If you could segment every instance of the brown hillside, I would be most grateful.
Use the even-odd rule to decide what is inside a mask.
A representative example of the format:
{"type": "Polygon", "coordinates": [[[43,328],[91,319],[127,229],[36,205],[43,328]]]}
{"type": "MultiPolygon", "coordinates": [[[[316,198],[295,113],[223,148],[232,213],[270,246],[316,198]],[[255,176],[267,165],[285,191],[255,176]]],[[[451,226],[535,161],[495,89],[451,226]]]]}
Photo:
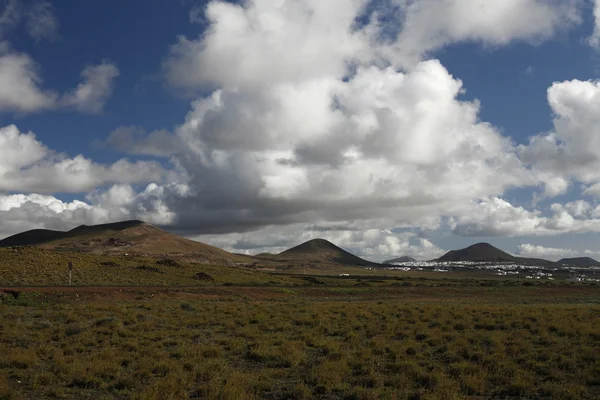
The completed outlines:
{"type": "Polygon", "coordinates": [[[350,253],[340,248],[327,240],[321,239],[314,239],[287,250],[276,255],[260,255],[256,258],[264,258],[273,261],[291,263],[307,263],[324,265],[325,264],[332,264],[352,266],[380,266],[378,264],[365,260],[350,253]]]}
{"type": "Polygon", "coordinates": [[[450,251],[435,261],[448,262],[510,262],[522,265],[531,265],[548,266],[556,264],[545,259],[516,257],[497,248],[487,243],[478,243],[463,249],[450,251]]]}
{"type": "Polygon", "coordinates": [[[487,243],[478,243],[463,249],[457,250],[452,250],[441,257],[436,261],[453,262],[467,261],[476,262],[510,262],[515,261],[515,257],[487,243]]]}
{"type": "Polygon", "coordinates": [[[67,232],[57,231],[42,229],[36,229],[17,234],[6,238],[0,241],[0,247],[8,247],[31,246],[36,245],[63,238],[67,235],[67,232]]]}
{"type": "Polygon", "coordinates": [[[82,225],[68,232],[62,232],[39,230],[25,232],[8,238],[0,242],[0,247],[15,246],[36,245],[44,249],[75,252],[88,252],[96,254],[118,254],[171,255],[184,257],[195,262],[219,265],[230,265],[253,262],[251,258],[239,255],[235,255],[218,248],[199,242],[183,238],[141,221],[125,221],[116,223],[91,226],[82,225]]]}

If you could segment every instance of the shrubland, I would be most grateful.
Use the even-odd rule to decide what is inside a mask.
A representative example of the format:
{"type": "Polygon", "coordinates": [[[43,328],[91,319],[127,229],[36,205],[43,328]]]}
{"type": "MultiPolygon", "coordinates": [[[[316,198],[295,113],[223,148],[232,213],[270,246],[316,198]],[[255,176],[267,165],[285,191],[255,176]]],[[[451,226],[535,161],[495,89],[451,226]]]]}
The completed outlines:
{"type": "Polygon", "coordinates": [[[410,286],[383,287],[371,286],[269,288],[261,287],[225,287],[153,292],[25,292],[2,296],[0,307],[0,399],[130,399],[464,399],[592,399],[600,397],[600,289],[596,287],[450,286],[416,285],[413,281],[410,286]]]}

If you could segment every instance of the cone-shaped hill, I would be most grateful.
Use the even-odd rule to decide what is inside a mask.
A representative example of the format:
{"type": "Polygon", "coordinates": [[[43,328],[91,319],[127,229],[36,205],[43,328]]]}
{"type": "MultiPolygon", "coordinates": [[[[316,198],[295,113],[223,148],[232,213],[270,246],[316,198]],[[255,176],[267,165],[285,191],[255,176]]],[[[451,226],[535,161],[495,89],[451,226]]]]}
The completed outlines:
{"type": "Polygon", "coordinates": [[[553,265],[554,263],[550,261],[542,259],[517,257],[503,251],[487,243],[478,243],[463,249],[455,250],[450,251],[435,261],[444,262],[498,262],[502,263],[507,262],[511,262],[522,265],[531,265],[544,266],[553,265]]]}
{"type": "Polygon", "coordinates": [[[386,265],[390,265],[396,263],[405,263],[416,262],[416,259],[413,258],[408,256],[403,256],[401,257],[384,261],[382,264],[386,265]]]}
{"type": "Polygon", "coordinates": [[[352,266],[380,266],[378,264],[365,260],[346,251],[326,240],[322,239],[314,239],[287,250],[277,255],[268,257],[271,261],[322,264],[334,264],[352,266]]]}
{"type": "Polygon", "coordinates": [[[600,266],[600,262],[592,258],[588,257],[580,257],[576,258],[565,258],[558,261],[557,263],[561,265],[566,265],[578,267],[595,267],[600,266]]]}
{"type": "Polygon", "coordinates": [[[45,249],[62,251],[89,252],[99,254],[116,254],[121,253],[144,254],[174,254],[192,257],[199,262],[211,264],[230,265],[237,263],[251,262],[251,258],[239,255],[235,255],[218,248],[202,243],[180,237],[141,221],[125,221],[116,223],[90,226],[82,225],[70,231],[64,232],[39,229],[25,232],[12,236],[0,241],[0,247],[27,246],[37,246],[45,249]]]}
{"type": "Polygon", "coordinates": [[[55,240],[61,239],[66,236],[67,232],[57,231],[42,229],[34,229],[8,237],[0,241],[0,247],[34,246],[55,240]]]}
{"type": "Polygon", "coordinates": [[[478,262],[513,262],[517,258],[487,243],[478,243],[463,249],[455,250],[450,251],[436,261],[447,262],[459,262],[463,261],[478,262]]]}

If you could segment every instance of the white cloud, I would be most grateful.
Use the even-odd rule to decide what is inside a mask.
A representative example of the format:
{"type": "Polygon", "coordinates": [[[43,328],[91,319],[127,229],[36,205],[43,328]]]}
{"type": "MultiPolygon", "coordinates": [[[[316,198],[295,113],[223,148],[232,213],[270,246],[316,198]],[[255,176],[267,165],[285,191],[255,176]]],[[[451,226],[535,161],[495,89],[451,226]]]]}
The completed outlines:
{"type": "Polygon", "coordinates": [[[27,19],[27,29],[30,36],[37,41],[44,39],[54,39],[57,34],[59,23],[54,11],[54,7],[49,1],[34,1],[30,6],[26,13],[27,19]]]}
{"type": "Polygon", "coordinates": [[[449,224],[454,233],[463,236],[544,236],[573,233],[600,232],[600,206],[595,207],[582,200],[562,204],[554,203],[546,210],[528,210],[522,207],[516,207],[501,198],[490,198],[484,200],[474,201],[468,206],[456,211],[449,224]]]}
{"type": "MultiPolygon", "coordinates": [[[[189,89],[212,89],[212,95],[195,99],[185,121],[174,133],[184,147],[172,155],[186,175],[193,194],[185,201],[170,200],[169,207],[178,212],[180,223],[187,226],[202,225],[205,229],[246,230],[268,225],[322,220],[345,221],[352,219],[376,220],[391,215],[383,227],[415,224],[427,216],[438,222],[442,216],[460,216],[469,202],[501,196],[508,188],[544,185],[548,196],[563,193],[569,186],[570,178],[554,172],[524,167],[514,144],[492,126],[478,119],[480,103],[457,100],[463,89],[461,81],[452,77],[437,60],[418,62],[427,53],[458,41],[474,41],[489,45],[503,45],[515,40],[538,42],[579,21],[577,2],[515,1],[492,3],[472,0],[448,1],[397,2],[400,12],[391,14],[387,25],[374,13],[367,24],[357,29],[357,17],[366,11],[366,1],[338,2],[256,0],[240,4],[212,1],[205,10],[210,27],[196,40],[180,37],[163,65],[170,83],[189,89]],[[396,38],[393,33],[394,26],[401,27],[396,38]],[[409,67],[400,73],[397,66],[409,67]]],[[[120,133],[119,137],[133,153],[149,146],[151,137],[141,136],[130,143],[133,135],[120,133]]],[[[541,213],[508,209],[505,213],[530,214],[526,223],[535,225],[541,213]]],[[[498,232],[515,230],[496,226],[498,232]]]]}
{"type": "Polygon", "coordinates": [[[0,51],[0,111],[14,111],[24,113],[54,108],[58,97],[56,93],[40,89],[41,79],[38,73],[38,68],[34,61],[28,55],[24,54],[7,51],[0,51]]]}
{"type": "Polygon", "coordinates": [[[80,112],[98,114],[102,112],[105,103],[112,92],[113,84],[114,79],[119,75],[119,70],[113,63],[103,62],[102,64],[94,66],[87,66],[82,72],[83,81],[73,90],[64,95],[61,102],[65,107],[73,107],[80,112]]]}
{"type": "Polygon", "coordinates": [[[108,146],[118,151],[130,154],[143,155],[149,155],[165,157],[183,151],[183,145],[178,137],[165,130],[158,130],[147,133],[142,127],[136,126],[121,126],[112,131],[104,142],[98,143],[102,146],[108,146]]]}
{"type": "Polygon", "coordinates": [[[578,255],[578,252],[571,249],[553,248],[529,244],[523,244],[518,246],[518,254],[523,257],[536,258],[541,258],[556,261],[563,258],[574,257],[578,255]]]}
{"type": "Polygon", "coordinates": [[[583,186],[582,191],[583,194],[592,196],[597,199],[599,199],[600,197],[600,183],[596,183],[590,186],[583,186]]]}
{"type": "MultiPolygon", "coordinates": [[[[374,62],[380,65],[391,62],[395,67],[412,67],[429,53],[456,42],[472,41],[494,46],[505,45],[517,40],[538,43],[553,36],[556,31],[580,22],[579,0],[508,0],[497,2],[482,0],[425,0],[417,1],[395,0],[373,7],[378,3],[365,0],[332,0],[324,2],[317,0],[288,1],[251,0],[238,5],[222,1],[210,1],[205,9],[205,18],[210,26],[197,41],[182,36],[171,49],[170,56],[164,64],[169,82],[188,90],[194,87],[218,86],[227,89],[244,85],[259,85],[265,82],[296,82],[327,77],[341,78],[348,70],[349,64],[369,65],[374,62]],[[357,30],[359,17],[369,21],[357,30]]],[[[190,15],[193,22],[201,20],[200,9],[196,7],[190,15]]]]}
{"type": "Polygon", "coordinates": [[[165,174],[163,167],[155,162],[140,161],[133,163],[124,159],[120,160],[109,166],[98,164],[81,155],[70,158],[63,154],[56,153],[49,149],[39,142],[33,133],[21,133],[15,125],[0,128],[0,191],[11,191],[45,193],[67,192],[76,193],[87,191],[99,186],[114,183],[131,183],[160,182],[165,174]]]}
{"type": "Polygon", "coordinates": [[[212,24],[199,40],[190,40],[182,36],[171,49],[170,56],[165,62],[168,80],[173,84],[186,88],[208,85],[215,85],[228,89],[244,85],[260,85],[264,83],[289,82],[301,82],[314,79],[335,77],[340,79],[346,71],[348,62],[355,58],[364,50],[367,43],[360,32],[351,32],[351,27],[364,2],[363,0],[337,0],[323,1],[313,0],[272,2],[268,0],[257,0],[238,5],[221,1],[211,1],[206,7],[206,18],[212,24]]]}
{"type": "Polygon", "coordinates": [[[41,0],[5,0],[0,15],[0,39],[4,38],[22,22],[29,36],[37,41],[44,39],[54,39],[57,35],[59,23],[54,11],[54,6],[49,1],[41,0]]]}
{"type": "Polygon", "coordinates": [[[550,177],[558,182],[558,190],[550,190],[550,195],[563,193],[566,189],[569,180],[573,178],[586,184],[594,185],[600,181],[600,82],[572,80],[554,83],[548,90],[548,100],[554,114],[554,130],[547,134],[542,134],[532,137],[528,146],[519,146],[522,159],[532,165],[535,170],[540,172],[540,176],[550,177]]]}
{"type": "Polygon", "coordinates": [[[580,22],[579,0],[509,0],[499,1],[477,0],[428,0],[414,1],[398,0],[404,17],[402,29],[397,39],[390,47],[396,55],[413,63],[421,59],[426,54],[450,44],[464,41],[479,42],[485,45],[496,46],[506,45],[516,40],[525,41],[535,44],[552,37],[558,30],[567,28],[580,22]]]}
{"type": "Polygon", "coordinates": [[[169,225],[174,222],[175,216],[164,204],[164,193],[168,187],[170,192],[176,193],[181,197],[185,196],[188,188],[183,185],[165,185],[149,184],[140,193],[136,193],[132,186],[125,184],[116,184],[105,190],[96,190],[88,194],[84,201],[76,200],[65,202],[51,195],[41,195],[37,193],[8,195],[0,193],[0,239],[4,237],[31,229],[42,228],[60,230],[69,230],[81,224],[100,224],[124,220],[137,219],[159,225],[169,225]]]}
{"type": "Polygon", "coordinates": [[[6,36],[6,33],[12,30],[20,22],[21,16],[20,4],[18,0],[10,0],[5,2],[5,6],[0,15],[0,39],[6,36]]]}
{"type": "Polygon", "coordinates": [[[69,203],[60,200],[52,196],[47,196],[36,194],[32,194],[4,195],[0,194],[0,218],[3,222],[0,225],[0,238],[31,229],[45,228],[50,229],[63,230],[70,229],[83,223],[88,223],[94,220],[91,216],[93,212],[88,204],[76,200],[69,203]]]}
{"type": "MultiPolygon", "coordinates": [[[[387,23],[373,13],[361,28],[356,18],[367,12],[365,0],[309,0],[289,1],[249,0],[240,4],[211,0],[206,9],[207,30],[196,39],[180,37],[163,64],[170,84],[203,96],[194,100],[184,122],[170,133],[161,130],[147,134],[139,127],[121,127],[111,134],[107,143],[127,153],[169,156],[174,168],[166,184],[158,182],[138,194],[130,184],[137,179],[150,183],[153,174],[136,175],[137,169],[149,169],[148,165],[98,166],[81,156],[50,162],[44,155],[30,166],[19,166],[19,183],[32,189],[44,187],[40,180],[53,181],[41,171],[84,171],[79,179],[69,180],[78,188],[93,188],[97,182],[117,182],[121,185],[89,194],[88,203],[110,205],[111,209],[101,208],[104,217],[146,216],[188,232],[230,232],[222,238],[260,246],[261,236],[273,242],[269,226],[305,228],[307,238],[320,233],[305,226],[314,220],[327,224],[362,223],[361,228],[330,230],[327,238],[366,257],[412,255],[427,258],[441,251],[427,240],[391,234],[387,229],[398,226],[437,227],[446,216],[457,234],[524,235],[597,229],[590,209],[575,205],[546,210],[527,210],[500,199],[508,189],[544,185],[546,197],[565,193],[574,178],[595,185],[595,179],[582,180],[593,169],[572,157],[554,156],[581,139],[578,129],[560,124],[570,112],[569,86],[554,85],[548,96],[556,116],[554,133],[533,138],[531,145],[519,147],[479,116],[480,102],[459,100],[465,89],[437,60],[422,60],[444,46],[465,41],[500,47],[516,40],[538,43],[579,21],[578,1],[530,0],[495,2],[479,0],[450,0],[393,1],[400,11],[390,13],[387,23]]],[[[104,64],[104,69],[85,69],[84,83],[57,102],[89,112],[100,111],[117,71],[104,64]]],[[[593,120],[594,102],[577,105],[575,112],[593,120]]],[[[299,240],[291,234],[286,246],[299,240]]],[[[33,87],[39,90],[39,77],[35,76],[33,87]]]]}
{"type": "Polygon", "coordinates": [[[595,23],[593,34],[589,37],[588,41],[590,45],[595,48],[600,48],[600,0],[593,0],[594,6],[593,10],[595,23]]]}
{"type": "Polygon", "coordinates": [[[463,209],[458,211],[457,215],[451,219],[450,226],[455,234],[462,236],[520,236],[540,234],[546,231],[545,227],[548,223],[548,218],[544,217],[541,211],[529,211],[522,207],[516,207],[501,198],[493,197],[471,202],[468,206],[463,209]]]}
{"type": "MultiPolygon", "coordinates": [[[[491,194],[499,195],[509,187],[538,184],[533,176],[522,166],[515,153],[514,145],[491,126],[478,120],[479,103],[456,100],[463,84],[452,77],[438,61],[427,61],[405,74],[389,68],[358,68],[351,80],[342,81],[335,77],[299,82],[280,82],[242,89],[215,91],[212,96],[195,101],[186,121],[175,133],[186,149],[175,156],[192,178],[190,184],[196,191],[196,209],[213,208],[213,201],[220,205],[211,214],[216,218],[221,211],[232,225],[279,223],[283,221],[309,221],[314,218],[337,220],[356,218],[371,219],[393,214],[390,224],[414,221],[427,215],[437,215],[455,204],[491,194]]],[[[204,224],[202,212],[181,219],[204,224]]]]}
{"type": "Polygon", "coordinates": [[[62,96],[55,92],[41,89],[42,81],[36,63],[29,55],[12,51],[7,43],[3,42],[0,46],[0,112],[5,111],[21,113],[29,113],[65,107],[72,108],[84,113],[101,113],[104,105],[111,93],[114,79],[118,76],[119,72],[116,66],[106,62],[99,65],[86,67],[81,74],[84,80],[78,87],[62,96]]]}
{"type": "Polygon", "coordinates": [[[577,218],[583,218],[587,217],[592,209],[592,205],[584,200],[577,200],[577,201],[566,203],[565,207],[569,212],[572,215],[577,218]]]}
{"type": "Polygon", "coordinates": [[[265,252],[278,253],[309,240],[320,238],[328,240],[340,247],[358,256],[371,261],[380,262],[388,259],[406,255],[422,260],[428,260],[436,258],[446,253],[427,239],[419,237],[413,233],[394,233],[388,230],[370,229],[361,224],[329,223],[327,224],[294,224],[286,226],[275,226],[267,227],[251,233],[236,233],[216,235],[205,235],[195,236],[194,239],[215,245],[232,252],[253,255],[265,252]]]}

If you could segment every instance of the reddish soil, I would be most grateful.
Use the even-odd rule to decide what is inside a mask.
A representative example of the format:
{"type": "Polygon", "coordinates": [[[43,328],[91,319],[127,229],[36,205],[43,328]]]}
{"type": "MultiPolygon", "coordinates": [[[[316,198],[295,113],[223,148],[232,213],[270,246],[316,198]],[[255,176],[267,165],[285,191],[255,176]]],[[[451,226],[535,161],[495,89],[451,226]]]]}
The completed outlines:
{"type": "Polygon", "coordinates": [[[51,286],[35,286],[33,287],[0,287],[0,295],[18,295],[22,293],[41,293],[50,297],[56,298],[78,300],[104,300],[108,301],[121,300],[141,300],[146,298],[193,299],[211,300],[241,298],[256,300],[273,299],[288,296],[277,288],[251,287],[232,287],[192,286],[188,287],[134,286],[51,286]]]}
{"type": "Polygon", "coordinates": [[[393,299],[409,303],[435,303],[440,301],[467,304],[490,303],[554,303],[559,302],[600,304],[600,287],[573,286],[539,287],[484,288],[476,287],[436,287],[432,286],[414,287],[369,287],[363,288],[341,287],[292,287],[288,288],[276,287],[213,286],[166,287],[162,286],[69,286],[50,287],[33,286],[35,287],[0,287],[0,296],[18,296],[22,293],[40,293],[43,299],[65,301],[104,301],[108,302],[132,300],[161,299],[241,301],[293,301],[299,298],[306,301],[317,300],[346,301],[379,300],[383,301],[393,299]]]}

